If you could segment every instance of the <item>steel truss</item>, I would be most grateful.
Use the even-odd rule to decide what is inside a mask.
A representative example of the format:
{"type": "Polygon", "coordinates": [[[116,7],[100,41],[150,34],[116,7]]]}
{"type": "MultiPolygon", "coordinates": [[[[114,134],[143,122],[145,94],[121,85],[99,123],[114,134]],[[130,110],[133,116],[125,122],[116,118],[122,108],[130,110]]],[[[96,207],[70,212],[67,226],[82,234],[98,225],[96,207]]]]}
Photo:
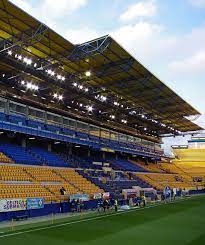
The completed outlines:
{"type": "Polygon", "coordinates": [[[23,32],[19,32],[18,34],[14,35],[7,39],[2,40],[0,43],[0,53],[1,53],[12,48],[24,48],[35,44],[41,41],[48,29],[48,27],[42,24],[40,24],[35,30],[31,29],[27,29],[27,30],[23,32]]]}
{"type": "Polygon", "coordinates": [[[101,54],[109,47],[112,42],[112,39],[108,36],[110,35],[106,35],[97,39],[81,44],[75,46],[75,47],[71,53],[68,57],[68,59],[74,62],[82,60],[87,58],[90,57],[97,56],[95,55],[101,54]]]}

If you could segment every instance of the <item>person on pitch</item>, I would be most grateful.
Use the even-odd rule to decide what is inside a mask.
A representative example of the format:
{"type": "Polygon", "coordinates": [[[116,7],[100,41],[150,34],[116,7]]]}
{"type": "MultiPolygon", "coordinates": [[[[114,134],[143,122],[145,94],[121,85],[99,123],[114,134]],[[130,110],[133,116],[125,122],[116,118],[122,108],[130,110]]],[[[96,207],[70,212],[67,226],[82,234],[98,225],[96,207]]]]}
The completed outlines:
{"type": "Polygon", "coordinates": [[[115,212],[119,211],[118,210],[118,200],[116,199],[114,200],[114,204],[115,212]]]}

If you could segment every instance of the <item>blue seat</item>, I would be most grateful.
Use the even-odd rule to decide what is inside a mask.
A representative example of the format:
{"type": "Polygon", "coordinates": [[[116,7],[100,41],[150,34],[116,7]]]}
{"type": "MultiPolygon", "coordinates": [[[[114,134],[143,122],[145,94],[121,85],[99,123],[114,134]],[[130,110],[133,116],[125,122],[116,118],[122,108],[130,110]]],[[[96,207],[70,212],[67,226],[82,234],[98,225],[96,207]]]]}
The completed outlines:
{"type": "Polygon", "coordinates": [[[62,127],[61,132],[66,135],[73,136],[75,135],[75,131],[74,130],[66,129],[68,128],[63,128],[62,127]]]}
{"type": "Polygon", "coordinates": [[[3,121],[7,121],[8,119],[7,120],[8,116],[4,113],[0,112],[0,120],[3,121]]]}
{"type": "Polygon", "coordinates": [[[81,139],[88,139],[88,134],[80,132],[76,132],[76,137],[80,138],[81,139]]]}
{"type": "Polygon", "coordinates": [[[30,154],[27,150],[27,149],[15,144],[7,143],[0,143],[0,151],[4,153],[12,159],[17,163],[20,164],[37,165],[41,165],[42,163],[41,161],[30,154]]]}
{"type": "Polygon", "coordinates": [[[114,168],[118,170],[126,171],[141,172],[147,172],[147,170],[146,170],[140,166],[134,164],[127,160],[121,159],[115,160],[117,159],[112,159],[109,161],[113,167],[114,168]]]}
{"type": "Polygon", "coordinates": [[[8,117],[9,122],[16,124],[19,124],[26,125],[26,121],[25,117],[22,116],[10,115],[8,117]]]}
{"type": "Polygon", "coordinates": [[[48,125],[45,126],[46,130],[53,132],[59,132],[60,131],[60,127],[53,125],[48,124],[48,125]]]}
{"type": "MultiPolygon", "coordinates": [[[[67,162],[60,158],[58,155],[53,152],[48,151],[45,149],[37,147],[30,147],[29,149],[31,153],[37,157],[38,158],[45,163],[50,166],[63,167],[67,167],[69,166],[67,162]]],[[[52,135],[51,136],[52,138],[52,135]]]]}
{"type": "Polygon", "coordinates": [[[27,126],[33,128],[41,128],[43,131],[45,128],[45,124],[41,122],[32,120],[28,120],[27,122],[27,126]]]}

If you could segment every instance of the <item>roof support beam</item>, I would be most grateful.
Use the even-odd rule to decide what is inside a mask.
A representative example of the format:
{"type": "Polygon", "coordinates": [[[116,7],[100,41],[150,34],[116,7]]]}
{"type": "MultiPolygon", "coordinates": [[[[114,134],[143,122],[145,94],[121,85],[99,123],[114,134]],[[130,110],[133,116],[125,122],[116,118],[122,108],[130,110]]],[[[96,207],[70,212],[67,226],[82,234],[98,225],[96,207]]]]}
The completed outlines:
{"type": "Polygon", "coordinates": [[[40,42],[41,40],[44,36],[48,29],[48,27],[43,24],[41,24],[37,26],[36,29],[27,29],[27,30],[23,32],[19,32],[19,33],[14,35],[7,39],[1,41],[0,44],[0,53],[15,47],[27,47],[35,44],[36,43],[40,42]]]}
{"type": "Polygon", "coordinates": [[[134,59],[132,58],[127,58],[129,59],[124,59],[107,63],[107,64],[101,66],[100,69],[95,70],[97,71],[94,71],[97,76],[100,77],[104,77],[110,75],[114,75],[119,73],[123,71],[129,71],[134,61],[134,59]]]}
{"type": "Polygon", "coordinates": [[[74,62],[82,60],[86,58],[95,56],[99,54],[102,54],[108,47],[111,44],[112,40],[108,35],[82,44],[76,45],[72,52],[68,57],[68,59],[74,62]]]}

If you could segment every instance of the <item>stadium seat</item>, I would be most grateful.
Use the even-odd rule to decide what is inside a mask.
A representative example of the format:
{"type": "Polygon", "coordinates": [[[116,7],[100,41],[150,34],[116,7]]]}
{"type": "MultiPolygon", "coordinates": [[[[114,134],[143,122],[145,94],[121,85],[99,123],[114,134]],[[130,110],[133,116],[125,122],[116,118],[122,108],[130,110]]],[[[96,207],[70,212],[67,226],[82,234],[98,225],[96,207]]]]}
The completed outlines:
{"type": "Polygon", "coordinates": [[[142,172],[147,172],[147,170],[146,170],[140,166],[132,163],[129,161],[121,159],[115,160],[116,159],[113,159],[109,160],[109,161],[114,168],[118,170],[127,171],[142,172]]]}
{"type": "Polygon", "coordinates": [[[150,172],[157,172],[161,173],[165,172],[165,171],[161,169],[159,164],[150,163],[146,164],[144,163],[146,162],[140,161],[141,160],[135,161],[131,160],[132,163],[143,168],[144,169],[150,172]]]}
{"type": "Polygon", "coordinates": [[[38,147],[30,147],[29,149],[31,154],[35,156],[37,158],[43,160],[41,161],[50,166],[69,167],[67,166],[69,166],[67,162],[66,162],[62,159],[56,154],[52,152],[50,152],[42,148],[38,147]]]}
{"type": "Polygon", "coordinates": [[[81,192],[88,194],[100,193],[104,191],[89,181],[74,170],[72,169],[56,169],[56,172],[61,175],[60,176],[73,185],[81,192]]]}
{"type": "Polygon", "coordinates": [[[45,201],[54,201],[67,200],[69,195],[80,193],[84,193],[92,195],[95,193],[103,192],[103,190],[98,187],[94,184],[89,181],[74,170],[72,169],[61,168],[57,167],[53,168],[45,166],[35,166],[2,164],[0,167],[0,198],[17,198],[21,197],[25,198],[30,197],[45,197],[45,201]],[[66,191],[66,196],[60,196],[60,189],[63,185],[66,191]]]}
{"type": "Polygon", "coordinates": [[[191,189],[196,188],[196,184],[192,181],[190,181],[185,178],[181,175],[173,174],[153,173],[147,173],[145,174],[141,173],[137,173],[136,176],[141,179],[153,186],[155,188],[159,190],[163,190],[166,186],[169,186],[171,188],[179,188],[184,189],[182,188],[191,189]]]}
{"type": "Polygon", "coordinates": [[[0,163],[12,163],[13,162],[12,159],[11,159],[3,153],[1,151],[0,153],[0,163]]]}
{"type": "Polygon", "coordinates": [[[7,155],[10,158],[16,163],[20,164],[37,165],[41,165],[42,163],[41,161],[30,154],[29,153],[26,148],[24,148],[16,144],[6,143],[0,143],[0,151],[7,155]]]}

